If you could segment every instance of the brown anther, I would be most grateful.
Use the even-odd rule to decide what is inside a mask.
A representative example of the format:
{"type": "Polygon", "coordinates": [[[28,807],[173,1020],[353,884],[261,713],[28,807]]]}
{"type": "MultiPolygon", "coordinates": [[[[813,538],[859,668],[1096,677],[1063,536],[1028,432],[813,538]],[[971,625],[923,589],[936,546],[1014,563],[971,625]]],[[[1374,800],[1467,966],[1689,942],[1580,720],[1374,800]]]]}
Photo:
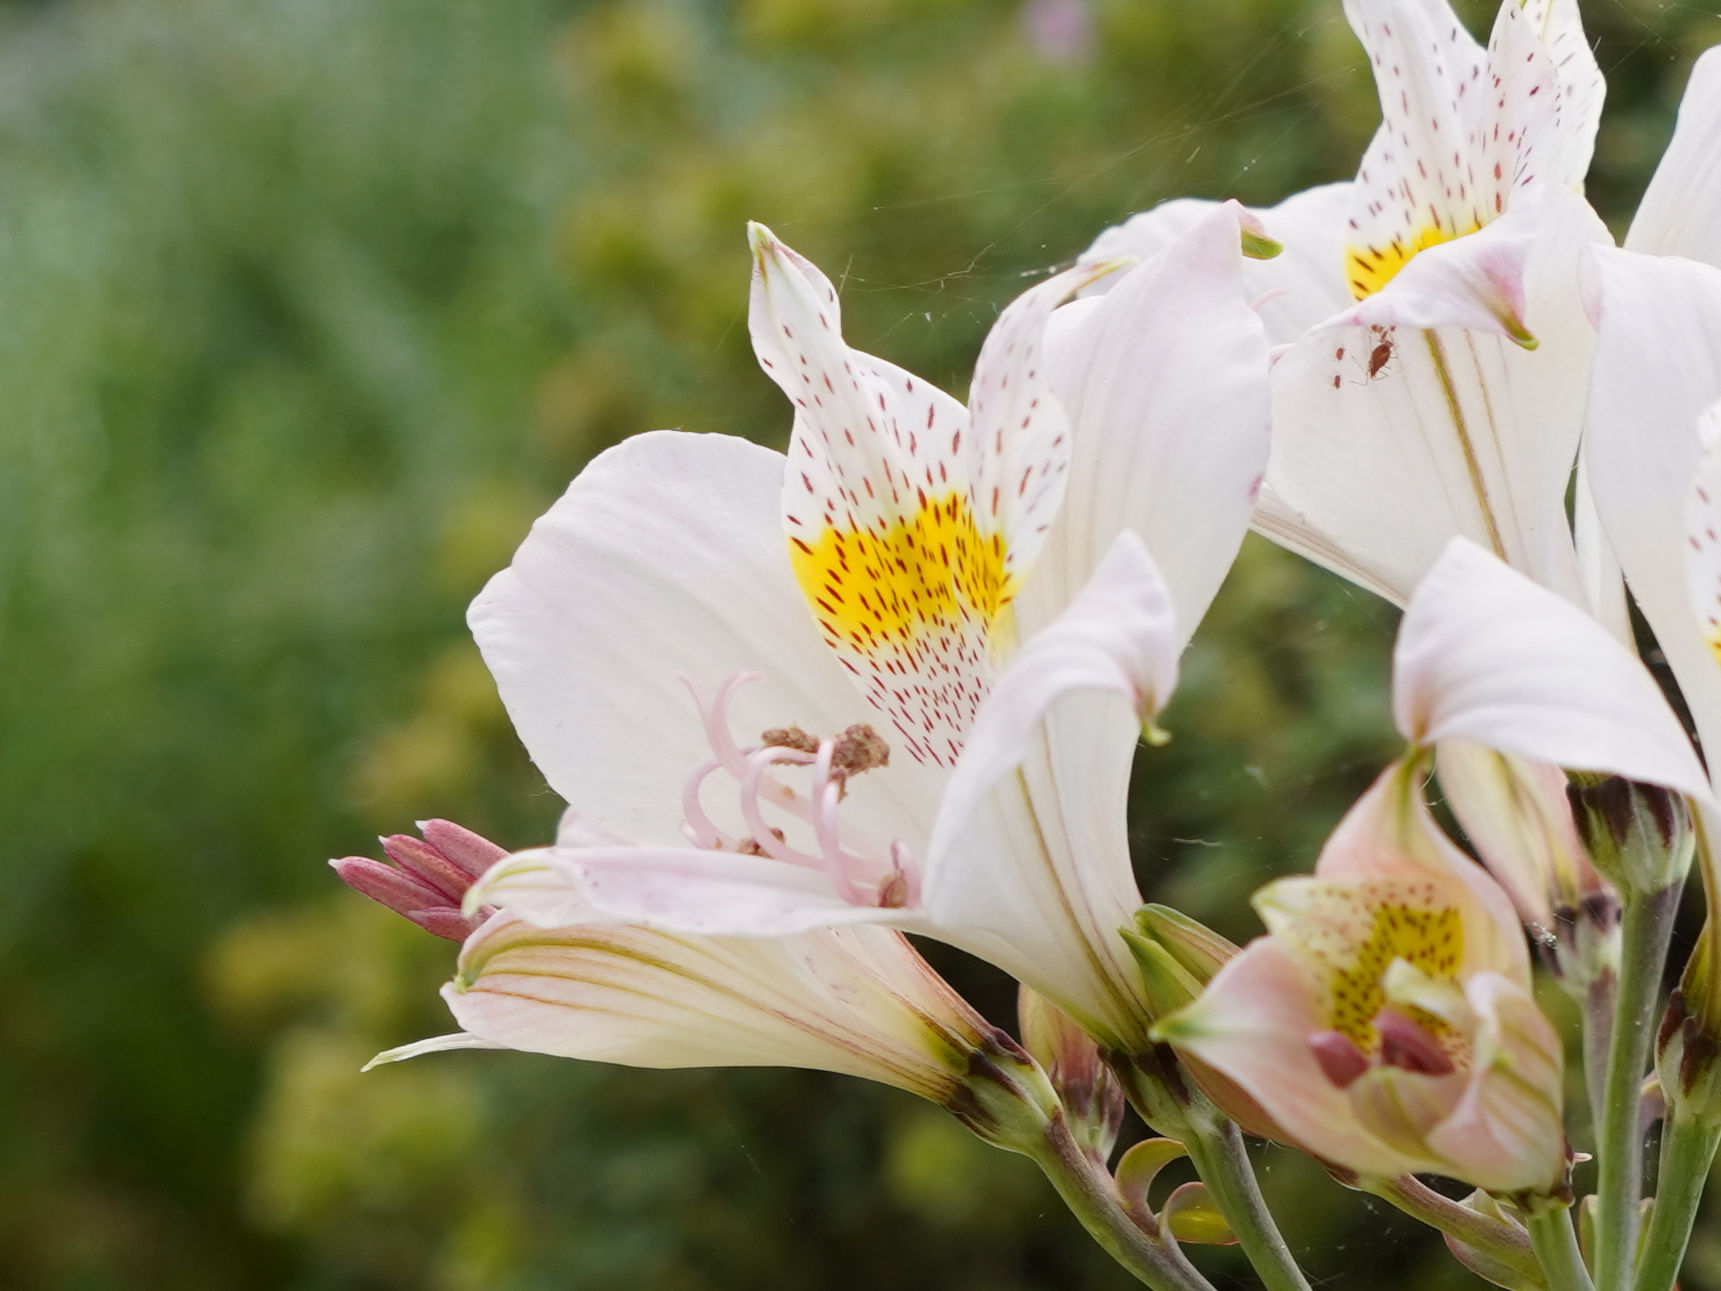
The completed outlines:
{"type": "MultiPolygon", "coordinates": [[[[769,855],[757,839],[749,837],[738,844],[736,850],[740,854],[759,856],[769,855]]],[[[787,839],[784,831],[778,828],[772,828],[770,832],[778,842],[783,842],[787,839]]]]}
{"type": "Polygon", "coordinates": [[[785,728],[774,728],[764,731],[761,736],[761,744],[765,747],[778,747],[808,754],[816,754],[819,747],[818,739],[804,731],[796,725],[791,725],[785,728]]]}
{"type": "Polygon", "coordinates": [[[831,765],[833,774],[844,778],[888,765],[890,752],[887,742],[868,724],[858,723],[850,726],[834,741],[831,765]]]}
{"type": "Polygon", "coordinates": [[[900,909],[907,903],[908,889],[906,877],[899,871],[895,871],[880,884],[877,894],[876,903],[879,908],[888,909],[900,909]]]}

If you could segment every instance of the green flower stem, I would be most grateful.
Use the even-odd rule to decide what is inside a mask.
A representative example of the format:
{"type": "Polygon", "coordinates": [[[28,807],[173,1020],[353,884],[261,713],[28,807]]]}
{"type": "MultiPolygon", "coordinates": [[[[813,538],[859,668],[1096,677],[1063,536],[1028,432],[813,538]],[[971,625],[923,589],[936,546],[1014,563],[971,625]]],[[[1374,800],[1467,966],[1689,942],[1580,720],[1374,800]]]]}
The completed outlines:
{"type": "Polygon", "coordinates": [[[1295,1260],[1261,1194],[1238,1127],[1220,1114],[1200,1091],[1189,1085],[1167,1049],[1116,1059],[1112,1064],[1133,1106],[1159,1132],[1180,1141],[1202,1181],[1267,1291],[1310,1291],[1309,1284],[1295,1260]]]}
{"type": "Polygon", "coordinates": [[[1353,1186],[1390,1204],[1403,1213],[1443,1233],[1447,1237],[1483,1255],[1515,1276],[1515,1285],[1524,1288],[1546,1288],[1548,1284],[1528,1237],[1519,1229],[1471,1209],[1431,1189],[1412,1175],[1393,1179],[1360,1179],[1353,1186]]]}
{"type": "Polygon", "coordinates": [[[1611,966],[1597,974],[1585,993],[1583,1023],[1583,1055],[1586,1092],[1594,1139],[1598,1144],[1603,1136],[1603,1119],[1606,1102],[1606,1085],[1618,991],[1618,975],[1611,966]]]}
{"type": "Polygon", "coordinates": [[[1070,1211],[1079,1219],[1092,1237],[1124,1268],[1154,1291],[1214,1291],[1213,1287],[1188,1261],[1175,1241],[1161,1234],[1150,1216],[1137,1217],[1131,1213],[1110,1175],[1081,1150],[1062,1115],[1048,1125],[1036,1149],[1028,1153],[1049,1179],[1070,1211]]]}
{"type": "Polygon", "coordinates": [[[1674,1115],[1664,1124],[1657,1192],[1637,1271],[1634,1291],[1671,1291],[1680,1270],[1706,1180],[1721,1140],[1721,1125],[1708,1123],[1702,1118],[1674,1115]]]}
{"type": "Polygon", "coordinates": [[[1621,930],[1621,961],[1598,1148],[1598,1202],[1594,1256],[1598,1291],[1624,1291],[1630,1284],[1641,1198],[1644,1142],[1641,1121],[1641,1089],[1649,1063],[1651,1044],[1658,1019],[1656,1008],[1680,890],[1677,884],[1650,895],[1630,894],[1625,900],[1621,930]]]}
{"type": "Polygon", "coordinates": [[[1531,1244],[1549,1285],[1555,1291],[1594,1291],[1590,1276],[1585,1267],[1572,1222],[1570,1203],[1542,1199],[1541,1204],[1532,1206],[1528,1214],[1527,1225],[1531,1244]]]}

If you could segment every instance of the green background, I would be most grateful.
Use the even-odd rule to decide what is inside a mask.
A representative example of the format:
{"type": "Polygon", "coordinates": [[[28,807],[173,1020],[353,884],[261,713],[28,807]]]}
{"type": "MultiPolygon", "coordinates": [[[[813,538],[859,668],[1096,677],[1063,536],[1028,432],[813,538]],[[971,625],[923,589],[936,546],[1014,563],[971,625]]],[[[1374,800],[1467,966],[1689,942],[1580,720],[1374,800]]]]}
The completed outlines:
{"type": "MultiPolygon", "coordinates": [[[[68,0],[0,7],[0,1287],[44,1288],[786,1291],[803,1288],[1109,1288],[1130,1285],[1084,1239],[1028,1164],[993,1153],[908,1095],[799,1071],[642,1073],[511,1054],[457,1054],[359,1075],[376,1050],[447,1028],[436,994],[453,950],[340,888],[323,863],[434,813],[518,847],[548,837],[559,806],[523,758],[462,623],[463,606],[593,451],[660,425],[785,440],[788,411],[747,350],[745,219],[761,218],[841,280],[849,339],[960,391],[998,305],[1127,213],[1185,192],[1268,204],[1307,184],[1349,177],[1379,115],[1338,0],[1100,0],[1067,8],[1091,24],[1091,42],[1048,46],[1020,5],[961,0],[68,0]]],[[[1143,755],[1131,818],[1146,890],[1246,937],[1246,894],[1269,875],[1307,867],[1322,836],[1391,749],[1384,685],[1392,611],[1252,539],[1186,664],[1169,747],[1143,755]]],[[[1721,34],[1714,9],[1646,0],[1592,0],[1585,8],[1611,92],[1590,194],[1620,230],[1668,133],[1692,57],[1721,34]]],[[[1261,1159],[1292,1240],[1324,1287],[1469,1286],[1427,1241],[1279,1149],[1261,1159]]],[[[976,964],[939,960],[988,1011],[1009,1014],[1009,986],[976,964]]],[[[1721,1288],[1721,1236],[1701,1234],[1689,1287],[1721,1288]]],[[[1238,1265],[1218,1251],[1197,1255],[1224,1277],[1238,1265]]]]}

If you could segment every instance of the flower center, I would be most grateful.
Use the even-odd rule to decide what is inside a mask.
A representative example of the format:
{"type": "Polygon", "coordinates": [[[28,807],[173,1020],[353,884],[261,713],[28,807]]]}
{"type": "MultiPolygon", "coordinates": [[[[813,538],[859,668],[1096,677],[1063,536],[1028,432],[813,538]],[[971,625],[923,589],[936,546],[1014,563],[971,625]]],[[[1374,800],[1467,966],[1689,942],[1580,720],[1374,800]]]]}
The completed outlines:
{"type": "Polygon", "coordinates": [[[1347,278],[1353,297],[1362,300],[1382,290],[1419,252],[1477,231],[1483,226],[1473,221],[1467,227],[1456,227],[1432,216],[1429,222],[1410,235],[1392,239],[1383,249],[1372,246],[1352,246],[1347,248],[1347,278]]]}

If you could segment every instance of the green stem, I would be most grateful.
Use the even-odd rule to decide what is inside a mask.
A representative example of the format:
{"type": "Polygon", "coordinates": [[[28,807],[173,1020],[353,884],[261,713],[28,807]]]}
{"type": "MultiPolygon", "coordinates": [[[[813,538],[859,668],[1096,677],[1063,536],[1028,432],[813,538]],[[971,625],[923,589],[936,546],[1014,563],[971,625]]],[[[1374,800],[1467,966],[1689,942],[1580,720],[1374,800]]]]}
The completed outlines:
{"type": "Polygon", "coordinates": [[[1569,1203],[1544,1202],[1532,1208],[1526,1221],[1531,1244],[1552,1291],[1593,1291],[1593,1285],[1584,1264],[1572,1223],[1569,1203]]]}
{"type": "Polygon", "coordinates": [[[1484,1215],[1434,1191],[1412,1175],[1391,1179],[1361,1179],[1354,1185],[1494,1262],[1503,1273],[1513,1275],[1514,1285],[1524,1288],[1547,1288],[1542,1270],[1527,1236],[1516,1227],[1484,1215]]]}
{"type": "Polygon", "coordinates": [[[1237,1124],[1221,1116],[1204,1094],[1189,1084],[1167,1049],[1115,1059],[1112,1064],[1133,1106],[1154,1129],[1181,1142],[1198,1174],[1267,1291],[1310,1291],[1309,1284],[1294,1258],[1262,1196],[1237,1124]]]}
{"type": "Polygon", "coordinates": [[[1649,895],[1629,894],[1623,910],[1620,972],[1598,1146],[1598,1198],[1594,1253],[1597,1291],[1624,1291],[1630,1284],[1642,1190],[1644,1136],[1641,1121],[1641,1092],[1657,1020],[1656,1009],[1679,893],[1678,884],[1649,895]]]}
{"type": "Polygon", "coordinates": [[[1154,1291],[1215,1291],[1211,1284],[1192,1266],[1174,1241],[1159,1235],[1150,1216],[1138,1221],[1120,1195],[1111,1177],[1080,1149],[1062,1116],[1047,1126],[1040,1146],[1030,1153],[1073,1214],[1080,1220],[1089,1233],[1117,1262],[1154,1291]]]}
{"type": "Polygon", "coordinates": [[[1610,966],[1598,973],[1586,992],[1583,1028],[1583,1055],[1586,1092],[1594,1142],[1599,1143],[1603,1135],[1603,1115],[1606,1102],[1606,1085],[1618,991],[1618,973],[1610,966]]]}
{"type": "Polygon", "coordinates": [[[1706,1124],[1703,1119],[1674,1115],[1664,1124],[1657,1192],[1642,1250],[1634,1291],[1671,1291],[1680,1270],[1702,1193],[1721,1138],[1721,1125],[1706,1124]]]}

